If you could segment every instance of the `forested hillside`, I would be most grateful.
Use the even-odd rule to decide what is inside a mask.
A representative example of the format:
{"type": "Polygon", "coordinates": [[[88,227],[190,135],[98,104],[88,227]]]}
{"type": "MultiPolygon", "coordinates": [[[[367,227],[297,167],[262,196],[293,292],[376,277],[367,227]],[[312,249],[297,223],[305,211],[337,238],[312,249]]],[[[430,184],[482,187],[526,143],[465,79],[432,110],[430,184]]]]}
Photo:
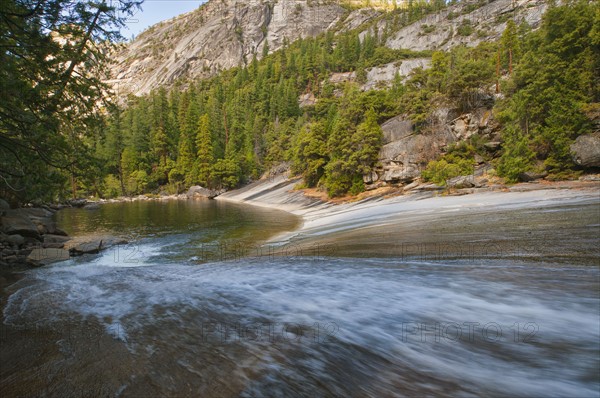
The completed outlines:
{"type": "MultiPolygon", "coordinates": [[[[304,176],[304,186],[323,189],[332,197],[365,191],[365,178],[378,165],[382,139],[381,123],[400,114],[412,122],[413,134],[424,134],[435,128],[432,115],[442,106],[464,113],[483,106],[491,109],[503,140],[499,153],[485,152],[485,139],[476,135],[448,148],[440,158],[424,165],[423,178],[442,184],[448,178],[469,173],[477,157],[484,157],[507,182],[516,182],[525,171],[549,173],[550,178],[570,178],[579,172],[568,149],[577,137],[594,131],[594,114],[598,114],[600,63],[600,7],[594,2],[571,0],[559,4],[551,3],[540,27],[533,31],[527,22],[506,17],[506,29],[498,40],[482,42],[475,47],[456,46],[448,51],[411,51],[386,47],[387,33],[375,28],[377,19],[358,29],[327,33],[285,44],[282,49],[270,54],[268,44],[245,66],[227,70],[208,80],[182,81],[172,89],[161,88],[141,97],[129,96],[125,104],[105,107],[102,119],[77,140],[77,159],[66,169],[44,166],[57,179],[54,185],[44,184],[44,178],[27,182],[26,192],[12,190],[5,177],[2,190],[23,200],[42,198],[48,200],[87,195],[110,197],[148,193],[177,193],[195,184],[217,189],[230,189],[259,178],[266,171],[282,162],[291,162],[293,173],[304,176]],[[398,74],[390,84],[362,91],[370,67],[430,56],[430,68],[418,68],[406,79],[398,74]],[[339,82],[330,78],[334,72],[355,72],[354,78],[339,82]],[[301,95],[314,99],[307,104],[298,103],[301,95]]],[[[382,16],[402,27],[439,8],[440,4],[410,3],[409,7],[391,11],[382,16]]],[[[465,24],[464,35],[473,34],[465,24]]],[[[3,157],[4,166],[9,167],[9,159],[3,157]]]]}

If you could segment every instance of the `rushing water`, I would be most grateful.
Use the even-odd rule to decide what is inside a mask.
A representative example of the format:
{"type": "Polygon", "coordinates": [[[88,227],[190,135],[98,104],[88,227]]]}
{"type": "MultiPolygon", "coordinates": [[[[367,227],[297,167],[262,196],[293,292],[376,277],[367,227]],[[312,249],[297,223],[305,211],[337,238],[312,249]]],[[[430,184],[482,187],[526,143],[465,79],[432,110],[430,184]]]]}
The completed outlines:
{"type": "MultiPolygon", "coordinates": [[[[259,243],[271,235],[297,227],[298,219],[280,212],[208,201],[204,202],[136,203],[103,206],[99,211],[76,210],[59,213],[59,223],[72,233],[99,231],[124,233],[134,239],[131,244],[30,272],[12,287],[5,307],[0,394],[6,395],[171,397],[354,396],[543,396],[598,397],[600,385],[599,267],[555,259],[536,260],[479,258],[434,261],[385,256],[343,257],[350,238],[338,242],[339,255],[334,257],[266,248],[259,243]]],[[[588,251],[597,250],[588,232],[598,232],[598,214],[587,205],[578,209],[586,214],[588,251]]]]}

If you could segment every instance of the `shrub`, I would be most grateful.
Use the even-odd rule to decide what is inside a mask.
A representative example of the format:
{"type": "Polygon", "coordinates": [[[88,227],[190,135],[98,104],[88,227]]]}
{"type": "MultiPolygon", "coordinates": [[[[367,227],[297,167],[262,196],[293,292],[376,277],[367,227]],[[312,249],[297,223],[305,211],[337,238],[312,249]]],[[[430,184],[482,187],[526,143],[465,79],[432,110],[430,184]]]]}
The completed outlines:
{"type": "Polygon", "coordinates": [[[114,174],[110,174],[105,177],[104,181],[104,185],[102,193],[103,197],[108,198],[113,198],[118,197],[121,193],[121,185],[119,180],[114,174]]]}
{"type": "Polygon", "coordinates": [[[436,161],[436,160],[429,162],[426,168],[422,173],[424,180],[433,182],[438,185],[445,185],[447,180],[456,177],[463,175],[468,175],[473,173],[473,165],[474,163],[472,159],[467,159],[454,155],[447,155],[436,161]]]}

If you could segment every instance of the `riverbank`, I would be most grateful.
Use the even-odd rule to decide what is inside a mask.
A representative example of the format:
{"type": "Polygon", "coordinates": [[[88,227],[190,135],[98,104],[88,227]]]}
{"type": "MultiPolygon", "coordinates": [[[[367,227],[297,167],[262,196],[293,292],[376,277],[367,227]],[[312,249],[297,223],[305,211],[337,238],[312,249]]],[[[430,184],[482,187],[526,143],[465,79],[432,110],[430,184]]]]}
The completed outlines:
{"type": "Polygon", "coordinates": [[[69,259],[70,257],[95,253],[119,244],[128,243],[125,239],[106,234],[97,233],[74,236],[69,236],[65,231],[58,227],[55,218],[56,210],[47,206],[41,207],[28,207],[11,209],[6,203],[0,211],[0,271],[12,271],[17,272],[69,259]]]}
{"type": "Polygon", "coordinates": [[[122,251],[82,257],[65,266],[46,267],[0,280],[0,308],[2,312],[0,360],[11,365],[0,370],[0,391],[9,396],[69,396],[73,390],[87,396],[260,396],[263,391],[278,391],[282,395],[347,396],[358,390],[369,396],[403,395],[544,396],[592,396],[598,385],[598,355],[598,237],[600,233],[600,205],[594,187],[567,187],[539,190],[522,184],[512,191],[492,190],[470,193],[416,191],[409,195],[373,197],[339,204],[316,200],[293,188],[295,181],[283,178],[255,184],[216,200],[156,201],[110,204],[93,211],[69,209],[56,213],[57,224],[75,237],[88,232],[129,231],[134,244],[122,251]],[[303,216],[302,226],[288,213],[251,206],[284,208],[303,216]],[[270,250],[251,251],[264,235],[270,250]]]}
{"type": "Polygon", "coordinates": [[[576,181],[525,183],[508,186],[489,187],[444,191],[426,186],[417,186],[411,191],[379,194],[341,203],[333,201],[326,202],[306,195],[295,187],[299,180],[281,176],[257,182],[239,190],[227,192],[216,199],[284,210],[302,217],[303,223],[299,229],[273,237],[271,243],[287,244],[295,253],[310,254],[318,250],[319,254],[364,257],[395,257],[457,259],[468,257],[492,257],[496,258],[515,257],[564,259],[589,264],[597,263],[600,253],[577,248],[595,246],[593,240],[600,236],[600,181],[576,181]],[[517,221],[505,222],[509,212],[521,215],[522,225],[517,221]],[[554,228],[562,228],[563,234],[552,233],[554,228]],[[548,241],[550,234],[556,238],[548,241]],[[496,242],[492,248],[488,242],[496,242]],[[506,242],[498,245],[498,240],[506,242]],[[463,232],[446,233],[458,230],[463,232]]]}

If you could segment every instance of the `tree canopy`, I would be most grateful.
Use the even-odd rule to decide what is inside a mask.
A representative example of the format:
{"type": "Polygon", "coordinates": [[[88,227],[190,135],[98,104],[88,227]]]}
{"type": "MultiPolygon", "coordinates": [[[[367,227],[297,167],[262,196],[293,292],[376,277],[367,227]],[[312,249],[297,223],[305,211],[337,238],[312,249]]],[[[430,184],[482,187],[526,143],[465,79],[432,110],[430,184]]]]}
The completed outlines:
{"type": "Polygon", "coordinates": [[[0,195],[21,202],[33,199],[52,199],[57,190],[63,189],[65,176],[76,178],[93,166],[89,155],[91,140],[103,121],[101,99],[108,87],[101,82],[106,70],[104,64],[108,43],[119,39],[119,30],[127,17],[140,2],[127,0],[107,2],[72,0],[3,0],[0,9],[0,157],[0,195]]]}

